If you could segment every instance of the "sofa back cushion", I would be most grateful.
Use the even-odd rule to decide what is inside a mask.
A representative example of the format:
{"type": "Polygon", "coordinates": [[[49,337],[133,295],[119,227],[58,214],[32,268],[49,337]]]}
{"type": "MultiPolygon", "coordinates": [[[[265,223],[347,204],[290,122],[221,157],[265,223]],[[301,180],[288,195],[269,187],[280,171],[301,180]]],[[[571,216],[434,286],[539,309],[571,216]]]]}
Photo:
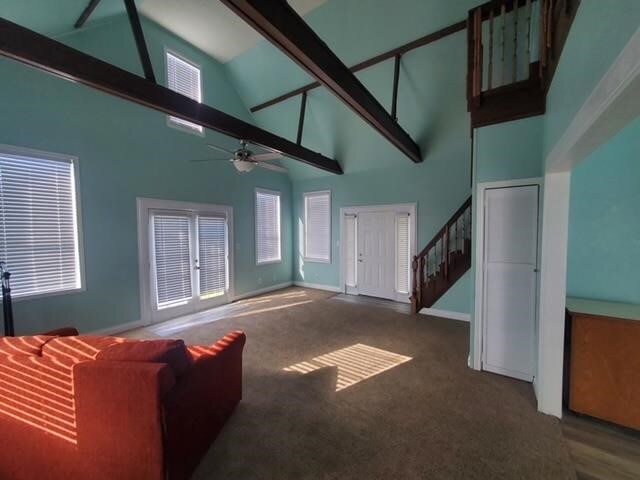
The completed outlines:
{"type": "Polygon", "coordinates": [[[144,362],[165,363],[170,367],[176,377],[183,375],[189,368],[192,363],[192,359],[188,353],[183,340],[148,340],[144,341],[131,341],[112,345],[100,351],[95,358],[99,360],[124,361],[137,361],[144,362]]]}
{"type": "Polygon", "coordinates": [[[35,336],[11,337],[0,337],[0,355],[18,355],[37,356],[41,355],[43,347],[46,343],[54,338],[53,336],[43,335],[39,335],[35,336]]]}
{"type": "Polygon", "coordinates": [[[56,362],[69,366],[84,361],[94,360],[100,351],[113,345],[126,342],[126,339],[116,337],[100,336],[88,336],[80,336],[58,337],[51,340],[44,345],[42,349],[42,356],[55,359],[56,362]]]}

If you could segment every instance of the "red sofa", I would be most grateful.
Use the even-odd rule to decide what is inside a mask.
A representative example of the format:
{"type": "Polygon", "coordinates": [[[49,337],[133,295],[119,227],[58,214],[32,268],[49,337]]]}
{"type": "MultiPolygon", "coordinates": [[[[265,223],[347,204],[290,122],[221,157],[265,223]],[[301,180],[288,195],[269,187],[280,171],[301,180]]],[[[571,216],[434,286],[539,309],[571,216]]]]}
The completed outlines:
{"type": "Polygon", "coordinates": [[[74,329],[66,329],[45,335],[26,337],[0,337],[0,478],[15,480],[49,479],[126,480],[177,480],[189,478],[241,398],[242,390],[242,353],[245,341],[245,334],[236,330],[209,347],[185,346],[181,340],[132,341],[113,337],[78,336],[74,329]]]}

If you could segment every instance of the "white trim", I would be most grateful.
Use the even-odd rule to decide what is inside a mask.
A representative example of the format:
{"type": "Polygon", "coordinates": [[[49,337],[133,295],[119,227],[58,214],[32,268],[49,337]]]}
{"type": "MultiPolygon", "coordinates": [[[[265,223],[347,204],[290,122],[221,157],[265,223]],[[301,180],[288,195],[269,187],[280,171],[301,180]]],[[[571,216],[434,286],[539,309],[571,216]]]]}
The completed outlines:
{"type": "Polygon", "coordinates": [[[259,266],[283,263],[282,262],[282,192],[258,187],[254,187],[254,249],[255,265],[259,266]],[[279,241],[279,258],[275,260],[262,261],[258,261],[258,257],[257,252],[258,248],[257,237],[257,194],[260,193],[278,196],[279,215],[278,219],[279,241]]]}
{"type": "Polygon", "coordinates": [[[323,190],[317,191],[303,192],[303,215],[304,219],[303,230],[303,259],[305,263],[323,263],[328,264],[332,263],[332,217],[332,194],[331,190],[323,190]],[[328,239],[329,247],[328,249],[329,255],[327,259],[315,258],[307,256],[307,197],[322,196],[327,194],[329,197],[329,226],[328,239]]]}
{"type": "MultiPolygon", "coordinates": [[[[417,249],[417,239],[418,223],[417,210],[418,206],[415,201],[414,203],[372,205],[341,207],[339,213],[340,255],[339,278],[340,286],[338,291],[356,295],[358,295],[358,287],[348,287],[345,283],[345,267],[344,260],[346,257],[345,252],[344,231],[344,219],[345,215],[357,215],[364,212],[382,212],[409,213],[410,219],[409,225],[410,233],[410,257],[412,258],[416,255],[417,249]]],[[[395,301],[409,303],[411,292],[407,293],[399,293],[395,291],[396,272],[394,268],[394,283],[395,301]]],[[[409,285],[411,288],[412,280],[410,277],[409,285]]],[[[395,264],[395,249],[394,251],[394,266],[395,264]]],[[[357,221],[356,223],[356,233],[357,231],[357,221]]]]}
{"type": "Polygon", "coordinates": [[[327,291],[332,292],[341,293],[342,289],[338,287],[329,285],[311,283],[298,281],[295,281],[294,284],[296,286],[307,288],[327,291]]]}
{"type": "Polygon", "coordinates": [[[559,172],[545,175],[545,189],[543,203],[542,242],[538,342],[538,362],[536,386],[538,403],[538,410],[558,417],[562,417],[562,394],[564,338],[568,233],[570,194],[570,172],[559,172]]]}
{"type": "Polygon", "coordinates": [[[75,204],[76,236],[78,255],[78,273],[80,286],[76,288],[52,291],[22,296],[16,296],[12,297],[12,302],[18,302],[70,294],[86,292],[85,258],[83,224],[79,167],[79,159],[77,156],[45,151],[26,147],[3,144],[0,143],[0,152],[9,155],[22,156],[71,163],[72,169],[75,193],[75,204]]]}
{"type": "Polygon", "coordinates": [[[421,314],[438,317],[441,317],[461,321],[470,322],[470,314],[443,310],[430,308],[423,308],[418,312],[421,314]]]}
{"type": "Polygon", "coordinates": [[[485,365],[482,370],[489,372],[507,376],[528,382],[532,382],[535,376],[528,374],[524,374],[521,372],[516,371],[505,368],[493,366],[485,365]]]}
{"type": "MultiPolygon", "coordinates": [[[[150,247],[149,223],[151,210],[190,212],[194,214],[219,213],[224,213],[227,219],[228,277],[228,289],[225,296],[228,303],[235,297],[234,239],[234,229],[233,206],[220,205],[139,197],[136,201],[137,209],[138,244],[138,265],[141,313],[142,321],[147,325],[152,324],[153,310],[151,296],[152,287],[151,278],[150,247]]],[[[184,312],[176,311],[176,316],[184,315],[184,312]]],[[[207,305],[203,309],[213,308],[215,305],[207,305]]]]}
{"type": "Polygon", "coordinates": [[[604,143],[640,114],[640,104],[637,100],[640,96],[640,27],[634,34],[585,102],[546,159],[547,173],[555,173],[569,170],[585,158],[600,145],[604,143]]]}
{"type": "Polygon", "coordinates": [[[134,329],[143,327],[147,325],[142,319],[122,324],[93,331],[86,333],[81,333],[81,335],[86,335],[107,336],[125,332],[134,329]]]}
{"type": "Polygon", "coordinates": [[[274,291],[283,289],[289,287],[293,285],[293,281],[287,281],[289,282],[284,282],[248,292],[236,295],[232,301],[236,301],[247,298],[256,296],[274,291]]]}
{"type": "MultiPolygon", "coordinates": [[[[476,231],[474,240],[475,248],[475,284],[474,323],[473,336],[474,354],[472,360],[472,368],[476,370],[482,370],[482,349],[484,329],[484,322],[482,314],[483,310],[483,300],[484,278],[483,271],[484,249],[484,222],[485,204],[484,199],[486,190],[490,189],[515,187],[531,185],[537,185],[539,188],[539,199],[541,199],[544,181],[541,177],[502,181],[478,183],[476,188],[475,201],[476,210],[474,213],[476,220],[476,231]]],[[[538,245],[540,245],[541,228],[539,222],[538,227],[538,245]]],[[[541,207],[539,203],[538,213],[540,218],[541,207]]]]}

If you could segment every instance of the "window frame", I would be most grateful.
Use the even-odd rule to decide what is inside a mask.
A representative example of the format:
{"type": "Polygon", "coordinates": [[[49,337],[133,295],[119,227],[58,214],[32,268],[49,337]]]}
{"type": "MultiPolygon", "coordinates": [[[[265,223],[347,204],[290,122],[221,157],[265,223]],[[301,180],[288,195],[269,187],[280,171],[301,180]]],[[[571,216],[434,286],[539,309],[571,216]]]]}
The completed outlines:
{"type": "Polygon", "coordinates": [[[331,264],[332,260],[332,207],[331,190],[323,190],[319,191],[303,192],[304,221],[303,230],[303,258],[305,262],[316,263],[331,264]],[[324,258],[310,257],[307,254],[307,199],[311,197],[323,196],[328,195],[329,204],[328,211],[328,256],[325,260],[324,258]]]}
{"type": "Polygon", "coordinates": [[[12,301],[17,302],[77,293],[86,291],[85,257],[84,248],[84,231],[83,229],[79,173],[79,158],[76,156],[39,150],[25,147],[0,144],[0,154],[29,157],[30,158],[70,163],[72,167],[71,171],[73,176],[75,217],[78,264],[79,286],[74,288],[57,290],[18,296],[12,296],[12,301]]]}
{"type": "Polygon", "coordinates": [[[258,266],[282,263],[282,193],[279,191],[255,187],[254,192],[254,228],[255,264],[258,266]],[[279,258],[275,260],[271,260],[259,261],[258,256],[258,234],[257,236],[258,228],[258,202],[257,204],[258,193],[261,193],[270,195],[274,195],[278,197],[278,230],[279,234],[278,241],[278,248],[279,258]]]}
{"type": "MultiPolygon", "coordinates": [[[[201,104],[204,97],[204,90],[203,73],[201,65],[185,57],[169,47],[164,47],[165,75],[165,84],[167,89],[174,91],[169,86],[169,55],[173,56],[199,70],[200,76],[200,83],[199,88],[200,92],[201,104]]],[[[172,115],[167,115],[166,118],[167,126],[183,132],[203,137],[205,136],[205,130],[203,126],[194,124],[193,127],[179,123],[172,119],[172,115]]],[[[184,95],[179,92],[175,92],[184,95]]]]}

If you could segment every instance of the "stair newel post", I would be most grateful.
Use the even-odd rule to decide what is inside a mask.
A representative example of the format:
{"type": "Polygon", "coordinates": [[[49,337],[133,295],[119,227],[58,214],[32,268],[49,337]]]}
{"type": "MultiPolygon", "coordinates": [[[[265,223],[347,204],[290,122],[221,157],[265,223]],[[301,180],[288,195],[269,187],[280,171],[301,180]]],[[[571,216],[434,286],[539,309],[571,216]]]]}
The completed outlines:
{"type": "Polygon", "coordinates": [[[417,256],[413,256],[412,265],[412,270],[413,274],[412,279],[412,295],[411,297],[412,313],[417,313],[419,310],[418,287],[417,288],[418,276],[418,260],[417,256]]]}
{"type": "Polygon", "coordinates": [[[421,255],[419,259],[419,279],[418,277],[419,285],[419,292],[420,298],[419,305],[421,309],[423,306],[423,290],[425,286],[425,256],[421,255]]]}
{"type": "Polygon", "coordinates": [[[449,275],[449,251],[450,247],[449,243],[450,239],[449,235],[450,231],[450,227],[448,223],[445,227],[445,230],[443,238],[444,243],[443,248],[444,246],[444,279],[448,281],[449,275]]]}

